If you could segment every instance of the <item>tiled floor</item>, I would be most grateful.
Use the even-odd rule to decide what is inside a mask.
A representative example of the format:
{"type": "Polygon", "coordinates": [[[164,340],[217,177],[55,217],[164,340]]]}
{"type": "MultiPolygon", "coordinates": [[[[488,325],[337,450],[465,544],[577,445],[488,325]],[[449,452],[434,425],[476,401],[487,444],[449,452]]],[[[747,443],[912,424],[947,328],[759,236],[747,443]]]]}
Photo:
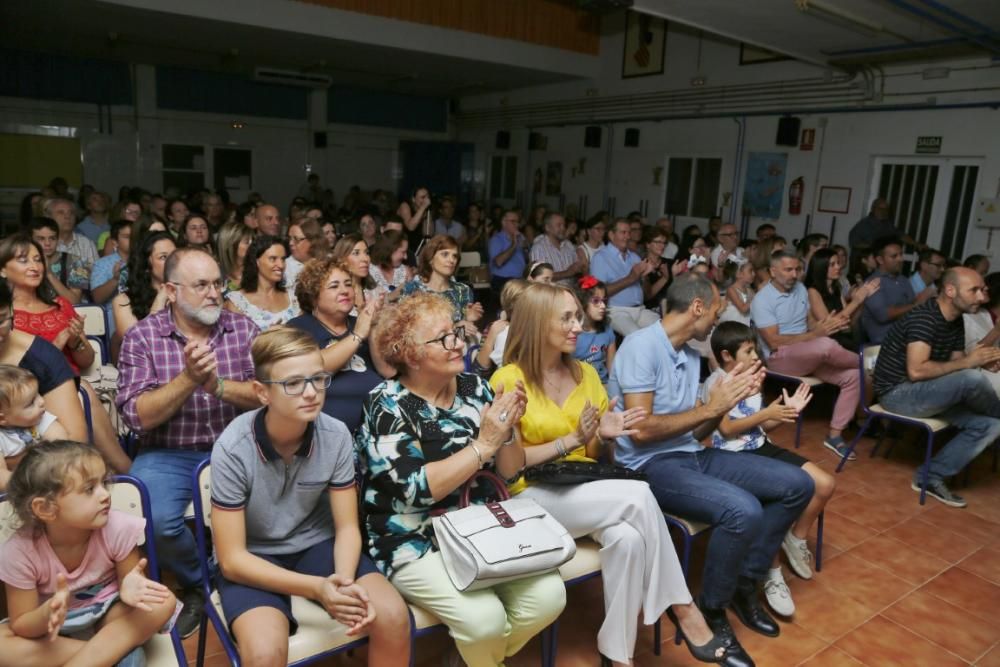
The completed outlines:
{"type": "MultiPolygon", "coordinates": [[[[983,667],[1000,667],[1000,476],[991,471],[992,453],[986,453],[973,465],[969,486],[955,489],[970,501],[967,509],[951,509],[929,498],[924,507],[908,485],[924,447],[904,442],[895,446],[890,459],[868,457],[875,441],[863,438],[858,459],[837,476],[838,489],[826,512],[823,570],[810,581],[801,581],[784,569],[798,609],[793,619],[782,623],[782,635],[774,640],[751,633],[730,615],[739,638],[760,667],[907,666],[947,667],[973,664],[983,667]]],[[[557,663],[560,667],[597,666],[596,635],[603,613],[601,581],[594,580],[570,589],[567,610],[561,618],[557,663]]],[[[662,656],[652,654],[652,629],[642,627],[635,655],[636,666],[697,665],[684,648],[672,645],[669,623],[665,623],[662,656]]],[[[831,472],[837,461],[820,445],[830,407],[818,401],[810,407],[800,452],[831,472]]],[[[418,665],[437,666],[450,643],[446,635],[438,634],[421,639],[417,645],[418,665]]],[[[537,639],[507,663],[519,667],[537,666],[539,653],[537,639]]],[[[207,665],[214,667],[226,664],[216,637],[210,636],[207,665]]],[[[354,656],[330,659],[327,665],[364,666],[364,650],[354,656]]],[[[697,590],[704,545],[703,539],[693,558],[692,589],[697,590]]],[[[791,445],[794,431],[788,426],[774,435],[777,443],[791,445]]],[[[184,644],[191,659],[196,654],[193,637],[184,644]]]]}

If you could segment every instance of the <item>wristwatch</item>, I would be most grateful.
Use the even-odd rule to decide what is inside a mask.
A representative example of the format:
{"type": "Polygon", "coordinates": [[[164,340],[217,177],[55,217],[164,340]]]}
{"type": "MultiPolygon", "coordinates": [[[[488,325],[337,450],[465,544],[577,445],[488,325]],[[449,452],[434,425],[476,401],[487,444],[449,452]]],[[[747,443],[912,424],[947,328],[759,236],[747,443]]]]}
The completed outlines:
{"type": "Polygon", "coordinates": [[[86,346],[86,339],[82,338],[81,338],[78,343],[74,346],[73,350],[76,351],[82,351],[86,346]]]}

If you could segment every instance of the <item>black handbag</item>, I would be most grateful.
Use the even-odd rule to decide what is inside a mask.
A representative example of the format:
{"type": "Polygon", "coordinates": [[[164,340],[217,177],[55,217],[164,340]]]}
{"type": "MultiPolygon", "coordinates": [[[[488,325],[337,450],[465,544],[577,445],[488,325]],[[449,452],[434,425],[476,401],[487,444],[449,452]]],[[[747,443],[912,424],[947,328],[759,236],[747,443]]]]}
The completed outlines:
{"type": "Polygon", "coordinates": [[[593,481],[608,479],[619,479],[641,481],[646,481],[647,475],[643,472],[612,464],[581,461],[558,461],[530,467],[524,472],[524,478],[529,482],[564,485],[580,484],[593,481]]]}

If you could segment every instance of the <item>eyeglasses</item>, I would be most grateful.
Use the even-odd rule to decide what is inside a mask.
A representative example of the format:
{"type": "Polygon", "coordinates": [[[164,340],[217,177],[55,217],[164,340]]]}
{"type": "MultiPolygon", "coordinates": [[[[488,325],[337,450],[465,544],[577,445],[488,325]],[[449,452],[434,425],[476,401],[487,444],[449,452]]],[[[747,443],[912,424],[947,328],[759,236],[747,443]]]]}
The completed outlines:
{"type": "Polygon", "coordinates": [[[592,297],[589,299],[589,303],[596,306],[601,305],[605,305],[607,302],[607,298],[597,297],[592,297]]]}
{"type": "Polygon", "coordinates": [[[928,265],[933,266],[939,269],[943,269],[945,268],[945,264],[943,263],[927,262],[928,265]]]}
{"type": "Polygon", "coordinates": [[[301,237],[289,236],[289,244],[292,245],[297,245],[297,244],[307,240],[306,236],[301,237]]]}
{"type": "Polygon", "coordinates": [[[465,340],[465,326],[459,326],[452,331],[444,334],[437,338],[422,342],[426,344],[440,343],[443,348],[447,351],[458,349],[460,340],[463,344],[465,340]]]}
{"type": "Polygon", "coordinates": [[[199,281],[190,285],[174,281],[169,281],[174,285],[187,287],[193,290],[200,295],[205,295],[213,288],[220,293],[224,290],[225,284],[224,280],[219,279],[214,281],[199,281]]]}
{"type": "Polygon", "coordinates": [[[314,390],[318,392],[323,391],[331,385],[332,381],[332,375],[327,372],[321,372],[312,376],[304,378],[296,377],[283,380],[261,380],[261,384],[274,385],[281,385],[285,394],[289,396],[297,396],[303,394],[307,385],[312,386],[314,390]]]}

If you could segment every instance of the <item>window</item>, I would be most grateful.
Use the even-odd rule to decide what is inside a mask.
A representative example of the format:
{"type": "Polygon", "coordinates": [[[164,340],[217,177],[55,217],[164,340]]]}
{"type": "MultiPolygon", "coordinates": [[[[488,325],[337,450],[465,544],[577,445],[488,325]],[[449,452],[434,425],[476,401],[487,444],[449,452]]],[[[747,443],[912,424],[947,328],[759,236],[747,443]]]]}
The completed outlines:
{"type": "Polygon", "coordinates": [[[701,218],[709,218],[718,214],[718,203],[722,165],[722,158],[693,158],[673,157],[668,159],[666,193],[664,207],[664,214],[672,216],[685,216],[701,218]]]}
{"type": "Polygon", "coordinates": [[[516,195],[517,156],[494,155],[491,160],[490,179],[490,200],[505,199],[514,200],[516,195]]]}
{"type": "Polygon", "coordinates": [[[163,144],[162,148],[163,168],[163,189],[165,193],[174,188],[182,195],[201,189],[205,184],[205,151],[203,146],[163,144]]]}

